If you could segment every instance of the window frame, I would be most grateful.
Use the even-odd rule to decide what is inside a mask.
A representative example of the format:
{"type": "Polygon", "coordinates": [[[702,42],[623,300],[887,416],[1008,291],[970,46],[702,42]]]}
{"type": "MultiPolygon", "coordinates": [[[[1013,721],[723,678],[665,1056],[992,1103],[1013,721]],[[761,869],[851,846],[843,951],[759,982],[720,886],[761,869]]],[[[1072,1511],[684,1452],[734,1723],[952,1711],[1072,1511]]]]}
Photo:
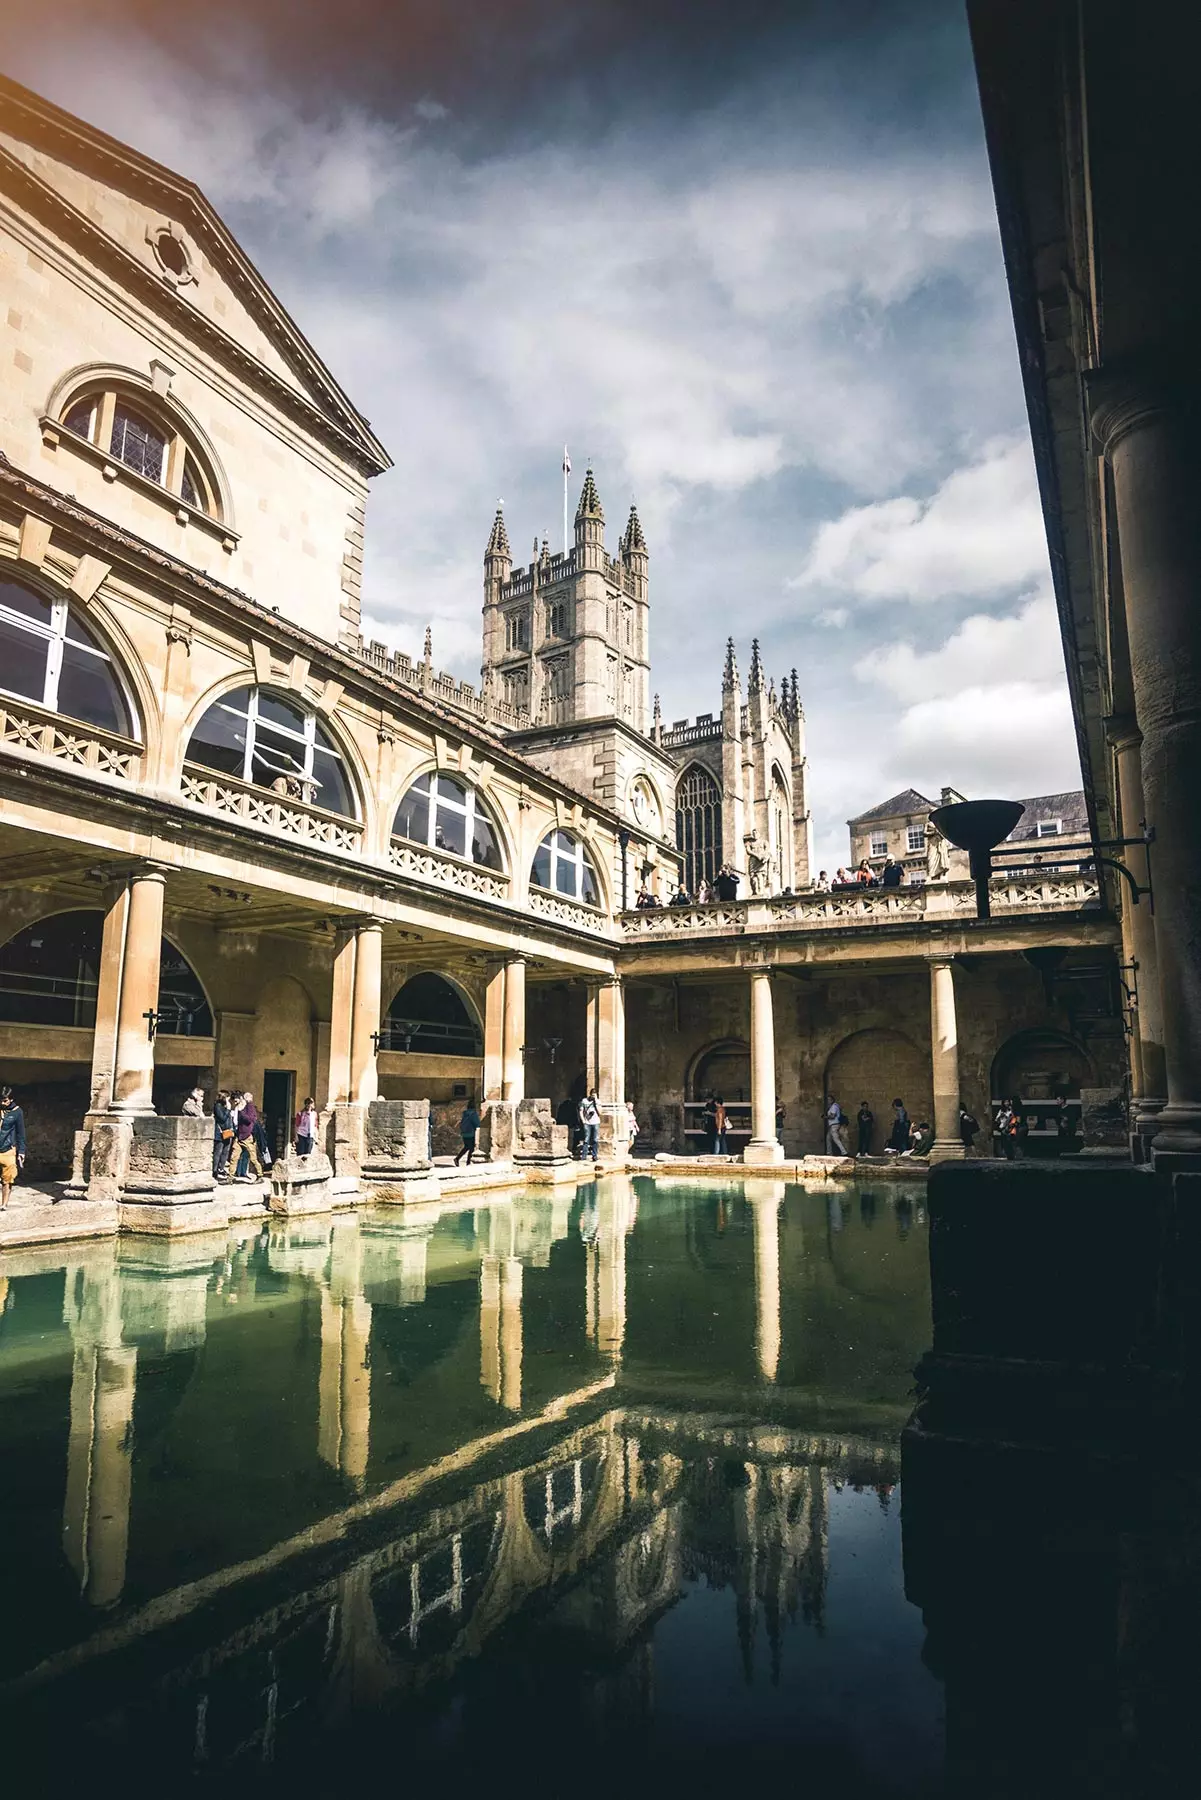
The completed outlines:
{"type": "Polygon", "coordinates": [[[1062,819],[1036,820],[1034,836],[1039,840],[1063,836],[1062,819]]]}
{"type": "Polygon", "coordinates": [[[558,898],[574,902],[602,913],[604,909],[602,888],[596,865],[583,838],[567,828],[555,825],[547,832],[536,848],[530,871],[529,885],[558,898]],[[560,864],[575,870],[574,891],[568,892],[558,886],[557,878],[560,864]],[[534,878],[538,855],[545,849],[548,853],[548,880],[545,884],[534,878]],[[587,900],[582,891],[585,868],[589,871],[598,897],[596,901],[587,900]],[[558,841],[560,837],[569,839],[574,848],[571,854],[559,848],[558,841]]]}
{"type": "Polygon", "coordinates": [[[0,698],[37,707],[83,728],[123,738],[130,742],[140,742],[135,733],[138,714],[117,659],[99,642],[86,624],[77,623],[83,636],[68,638],[66,633],[72,615],[67,594],[48,592],[9,573],[7,564],[0,564],[0,620],[47,644],[47,657],[42,699],[36,699],[6,686],[0,671],[0,698]],[[65,648],[67,643],[109,667],[125,716],[123,725],[116,727],[94,723],[60,709],[59,698],[65,648]],[[52,618],[48,626],[9,606],[3,600],[3,585],[10,584],[22,588],[49,607],[52,618]]]}
{"type": "Polygon", "coordinates": [[[233,717],[244,720],[246,725],[242,773],[234,778],[265,793],[274,793],[272,783],[255,777],[254,762],[256,752],[261,756],[257,740],[260,721],[259,696],[264,693],[277,698],[304,717],[304,729],[301,733],[268,718],[261,721],[265,730],[300,746],[304,751],[302,773],[281,769],[273,771],[273,779],[292,777],[301,782],[303,792],[299,795],[277,795],[282,800],[295,801],[335,817],[359,821],[357,788],[347,758],[328,733],[324,732],[325,742],[318,744],[319,717],[317,711],[300,701],[296,696],[262,684],[231,689],[210,703],[196,721],[189,736],[186,760],[214,775],[226,775],[226,771],[214,769],[191,753],[196,733],[211,711],[219,709],[233,717]],[[352,810],[348,812],[324,805],[314,797],[312,790],[319,785],[312,771],[317,751],[335,758],[342,768],[352,810]],[[244,714],[229,704],[230,695],[248,693],[247,709],[244,714]]]}
{"type": "Polygon", "coordinates": [[[914,855],[923,852],[925,848],[925,826],[906,826],[906,855],[914,855]],[[918,841],[914,841],[915,837],[918,841]]]}
{"type": "Polygon", "coordinates": [[[390,834],[393,841],[429,849],[438,855],[499,875],[506,875],[503,839],[492,810],[475,785],[451,771],[434,768],[420,773],[409,782],[396,803],[390,834]],[[499,861],[497,866],[476,859],[473,851],[459,852],[435,842],[440,806],[464,819],[464,842],[471,846],[474,842],[474,825],[477,814],[489,828],[496,847],[499,861]],[[425,839],[406,836],[396,830],[396,820],[405,802],[423,780],[427,785],[425,790],[427,822],[425,839]],[[441,780],[453,782],[464,790],[466,798],[463,805],[438,793],[437,786],[441,780]]]}
{"type": "Polygon", "coordinates": [[[219,533],[230,550],[239,539],[225,516],[227,509],[222,487],[212,466],[211,453],[198,442],[196,434],[154,393],[111,377],[82,383],[57,404],[57,415],[42,418],[43,439],[52,447],[63,441],[74,450],[84,450],[100,463],[109,479],[128,480],[172,507],[180,523],[197,522],[219,533]],[[112,449],[118,416],[121,410],[152,430],[164,440],[162,472],[156,480],[112,449]],[[85,405],[89,409],[86,432],[70,421],[72,414],[85,405]],[[185,479],[190,478],[199,500],[188,499],[183,492],[185,479]]]}
{"type": "Polygon", "coordinates": [[[874,858],[888,857],[889,852],[887,834],[880,833],[878,834],[869,834],[869,857],[874,858]]]}

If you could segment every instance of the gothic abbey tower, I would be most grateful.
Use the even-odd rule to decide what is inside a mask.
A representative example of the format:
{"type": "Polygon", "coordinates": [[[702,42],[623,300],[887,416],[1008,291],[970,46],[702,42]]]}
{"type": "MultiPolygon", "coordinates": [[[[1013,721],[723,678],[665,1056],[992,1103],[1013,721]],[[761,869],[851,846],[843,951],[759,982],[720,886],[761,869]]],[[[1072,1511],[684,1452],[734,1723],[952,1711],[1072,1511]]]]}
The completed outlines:
{"type": "Polygon", "coordinates": [[[514,568],[502,509],[496,513],[484,556],[483,673],[484,692],[529,719],[506,735],[536,766],[618,813],[638,839],[637,878],[668,889],[677,859],[690,892],[726,864],[742,876],[741,892],[773,893],[809,882],[811,837],[804,730],[796,673],[784,678],[779,693],[764,672],[757,640],[752,649],[745,701],[731,639],[722,677],[722,710],[663,727],[657,695],[651,700],[649,629],[649,552],[636,507],[632,507],[614,559],[604,548],[604,514],[592,468],[588,469],[575,513],[573,549],[558,555],[536,540],[530,566],[514,568]]]}

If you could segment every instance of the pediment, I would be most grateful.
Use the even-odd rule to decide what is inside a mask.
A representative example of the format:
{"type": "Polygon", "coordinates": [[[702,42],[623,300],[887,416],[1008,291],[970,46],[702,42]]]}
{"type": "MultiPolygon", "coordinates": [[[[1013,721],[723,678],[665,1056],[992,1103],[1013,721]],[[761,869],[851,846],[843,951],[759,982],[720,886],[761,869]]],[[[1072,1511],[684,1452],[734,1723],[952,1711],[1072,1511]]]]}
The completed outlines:
{"type": "Polygon", "coordinates": [[[293,395],[307,409],[314,409],[374,467],[389,467],[388,454],[197,187],[12,83],[0,79],[0,187],[84,260],[169,317],[173,327],[195,336],[207,353],[293,395]]]}

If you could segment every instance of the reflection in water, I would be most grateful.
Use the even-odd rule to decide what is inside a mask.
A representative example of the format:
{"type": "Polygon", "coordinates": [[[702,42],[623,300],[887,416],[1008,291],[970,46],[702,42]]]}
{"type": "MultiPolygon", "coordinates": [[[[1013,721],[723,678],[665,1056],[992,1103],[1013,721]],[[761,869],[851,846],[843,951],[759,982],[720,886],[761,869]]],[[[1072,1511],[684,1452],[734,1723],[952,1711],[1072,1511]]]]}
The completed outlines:
{"type": "Polygon", "coordinates": [[[875,1497],[892,1491],[911,1368],[929,1333],[924,1244],[910,1208],[908,1244],[869,1229],[876,1210],[764,1177],[718,1190],[617,1177],[561,1192],[506,1193],[473,1209],[436,1203],[165,1245],[123,1241],[5,1258],[10,1308],[0,1318],[0,1434],[17,1486],[0,1502],[5,1592],[27,1625],[4,1646],[0,1680],[13,1723],[36,1747],[68,1720],[81,1756],[168,1769],[244,1767],[371,1755],[373,1722],[403,1712],[408,1757],[485,1766],[522,1692],[546,1693],[546,1744],[626,1741],[653,1761],[765,1741],[786,1757],[835,1737],[843,1771],[893,1792],[924,1792],[939,1763],[938,1684],[920,1660],[921,1620],[899,1594],[897,1520],[875,1497]],[[61,1515],[61,1547],[36,1524],[44,1508],[61,1515]],[[868,1675],[883,1646],[892,1664],[884,1687],[868,1675]],[[898,1744],[913,1774],[897,1777],[898,1744]]]}

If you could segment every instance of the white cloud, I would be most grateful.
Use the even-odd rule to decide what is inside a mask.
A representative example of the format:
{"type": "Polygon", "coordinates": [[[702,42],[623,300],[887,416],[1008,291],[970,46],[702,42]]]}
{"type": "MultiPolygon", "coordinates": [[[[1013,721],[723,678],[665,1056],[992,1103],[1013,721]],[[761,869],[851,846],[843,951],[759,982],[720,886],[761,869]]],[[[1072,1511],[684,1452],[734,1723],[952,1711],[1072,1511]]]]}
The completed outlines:
{"type": "Polygon", "coordinates": [[[803,568],[789,586],[833,591],[871,602],[901,599],[912,603],[1001,593],[1045,575],[1047,564],[1045,533],[1029,445],[1024,436],[990,442],[975,461],[954,471],[926,501],[905,495],[850,509],[820,527],[803,568]]]}
{"type": "Polygon", "coordinates": [[[840,630],[846,626],[851,616],[849,609],[845,607],[830,607],[815,615],[814,623],[822,627],[840,630]]]}
{"type": "Polygon", "coordinates": [[[905,640],[871,650],[853,666],[857,678],[884,688],[907,704],[959,694],[973,686],[1034,679],[1043,683],[1060,680],[1062,651],[1055,611],[1050,595],[1044,592],[1028,599],[1016,614],[999,617],[979,613],[966,618],[941,646],[926,651],[905,640]]]}

